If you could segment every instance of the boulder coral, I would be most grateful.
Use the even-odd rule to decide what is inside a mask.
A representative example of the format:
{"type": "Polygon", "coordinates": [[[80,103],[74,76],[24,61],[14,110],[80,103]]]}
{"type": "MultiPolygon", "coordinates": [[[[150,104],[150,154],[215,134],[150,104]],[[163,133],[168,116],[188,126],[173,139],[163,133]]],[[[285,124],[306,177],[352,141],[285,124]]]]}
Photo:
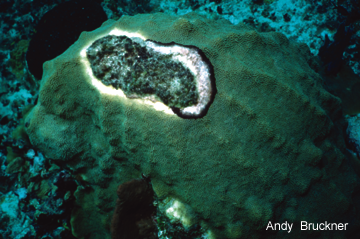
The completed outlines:
{"type": "Polygon", "coordinates": [[[210,20],[193,13],[182,16],[171,16],[161,13],[121,17],[118,21],[108,20],[99,28],[91,32],[83,32],[75,43],[61,55],[45,63],[38,102],[25,119],[30,142],[52,160],[68,168],[89,187],[85,188],[78,187],[75,193],[77,206],[72,210],[72,233],[79,238],[110,238],[110,221],[115,206],[117,186],[144,173],[150,177],[155,194],[159,199],[172,198],[191,207],[193,216],[187,221],[201,224],[215,238],[325,238],[355,236],[360,225],[359,214],[359,179],[350,163],[358,160],[347,155],[343,135],[343,124],[340,100],[322,88],[322,79],[316,71],[318,63],[311,55],[307,45],[290,41],[282,34],[274,32],[260,33],[244,24],[233,25],[224,20],[210,20]],[[110,34],[133,36],[164,44],[174,43],[186,46],[195,46],[207,57],[212,66],[217,93],[207,112],[203,117],[194,119],[181,118],[162,102],[139,98],[129,98],[119,89],[104,84],[94,76],[86,55],[86,49],[95,41],[110,34]],[[346,231],[300,231],[300,221],[317,222],[350,223],[346,231]],[[292,232],[265,230],[269,221],[295,223],[292,232]]]}

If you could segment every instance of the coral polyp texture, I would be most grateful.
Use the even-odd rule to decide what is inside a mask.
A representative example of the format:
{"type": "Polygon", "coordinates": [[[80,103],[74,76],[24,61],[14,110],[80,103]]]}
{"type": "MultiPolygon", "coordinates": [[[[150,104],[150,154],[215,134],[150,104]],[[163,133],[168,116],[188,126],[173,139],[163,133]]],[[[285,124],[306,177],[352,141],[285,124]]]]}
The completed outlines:
{"type": "Polygon", "coordinates": [[[108,20],[97,30],[82,33],[77,42],[61,55],[45,63],[38,102],[25,119],[26,130],[33,145],[51,159],[68,168],[91,189],[83,189],[79,186],[75,194],[77,206],[73,209],[71,222],[73,234],[79,238],[110,238],[110,221],[115,207],[117,186],[144,173],[149,178],[158,200],[174,200],[185,205],[178,217],[191,224],[201,225],[203,231],[215,238],[331,238],[354,234],[360,225],[358,211],[359,201],[354,199],[359,189],[359,178],[353,157],[347,155],[342,133],[341,101],[322,88],[322,79],[316,72],[317,60],[313,59],[306,45],[289,41],[284,35],[276,32],[260,33],[245,24],[233,25],[224,20],[210,20],[193,13],[178,17],[157,13],[121,17],[118,21],[108,20]],[[346,231],[323,231],[319,234],[300,230],[300,221],[343,223],[350,222],[346,231]],[[210,97],[206,111],[201,117],[181,117],[173,109],[202,108],[194,104],[210,97]],[[265,230],[269,221],[295,223],[292,232],[265,230]],[[207,77],[213,77],[211,84],[217,92],[209,96],[206,86],[199,86],[208,82],[207,77]],[[174,50],[181,47],[182,56],[174,50]]]}

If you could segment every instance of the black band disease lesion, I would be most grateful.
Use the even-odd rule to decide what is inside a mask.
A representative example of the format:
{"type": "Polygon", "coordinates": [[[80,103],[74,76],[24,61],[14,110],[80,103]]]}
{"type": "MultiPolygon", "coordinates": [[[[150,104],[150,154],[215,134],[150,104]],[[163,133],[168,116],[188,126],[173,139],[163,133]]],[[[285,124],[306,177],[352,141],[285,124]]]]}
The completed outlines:
{"type": "Polygon", "coordinates": [[[170,107],[175,114],[182,118],[187,119],[201,118],[205,116],[214,99],[216,93],[215,80],[213,71],[213,67],[209,60],[201,50],[195,46],[183,45],[174,42],[168,43],[162,43],[150,40],[145,41],[139,38],[131,38],[123,35],[119,36],[109,35],[95,41],[86,51],[93,73],[103,84],[112,86],[116,89],[121,89],[128,99],[133,99],[147,97],[154,101],[159,101],[170,107]],[[194,74],[184,63],[174,59],[171,54],[163,54],[155,51],[151,48],[146,46],[147,42],[154,43],[158,45],[167,47],[178,46],[189,48],[198,53],[205,64],[208,70],[211,89],[210,101],[205,104],[201,112],[194,114],[182,113],[184,108],[193,106],[201,103],[199,96],[197,77],[194,74]]]}
{"type": "Polygon", "coordinates": [[[195,76],[191,72],[191,71],[180,62],[173,60],[170,56],[157,53],[133,40],[125,36],[119,36],[109,35],[94,42],[87,50],[87,56],[90,62],[94,75],[106,85],[111,85],[117,89],[121,89],[128,98],[135,96],[156,95],[162,103],[171,107],[175,107],[184,108],[196,104],[198,99],[198,95],[195,76]]]}

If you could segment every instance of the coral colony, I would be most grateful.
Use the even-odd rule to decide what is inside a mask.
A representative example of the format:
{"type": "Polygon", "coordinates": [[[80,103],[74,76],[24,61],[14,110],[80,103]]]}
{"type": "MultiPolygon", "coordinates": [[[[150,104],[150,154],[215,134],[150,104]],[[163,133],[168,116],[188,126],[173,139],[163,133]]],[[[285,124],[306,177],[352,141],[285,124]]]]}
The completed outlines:
{"type": "Polygon", "coordinates": [[[19,1],[1,0],[0,9],[0,238],[99,239],[172,239],[324,238],[360,239],[360,106],[359,1],[303,1],[272,0],[220,1],[149,1],[81,0],[19,1]]]}

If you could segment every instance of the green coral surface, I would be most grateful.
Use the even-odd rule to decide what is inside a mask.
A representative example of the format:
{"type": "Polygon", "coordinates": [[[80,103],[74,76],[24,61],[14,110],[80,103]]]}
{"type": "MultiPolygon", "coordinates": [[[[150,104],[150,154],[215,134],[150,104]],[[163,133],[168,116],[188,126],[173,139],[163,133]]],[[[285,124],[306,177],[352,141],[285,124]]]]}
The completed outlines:
{"type": "Polygon", "coordinates": [[[317,64],[306,45],[289,41],[284,35],[274,32],[260,33],[243,24],[233,25],[224,20],[213,21],[192,13],[179,17],[158,13],[121,17],[118,21],[108,20],[96,31],[82,33],[77,42],[61,55],[45,64],[38,102],[26,118],[27,132],[32,143],[48,157],[71,169],[77,177],[92,187],[86,190],[79,187],[75,194],[77,204],[72,213],[72,233],[79,238],[110,238],[109,227],[116,200],[116,188],[119,184],[138,177],[143,173],[149,176],[158,199],[172,198],[191,207],[194,223],[198,223],[215,238],[321,238],[343,237],[360,226],[358,207],[354,198],[359,179],[350,166],[351,157],[347,155],[343,138],[340,100],[322,88],[322,78],[310,67],[317,64]],[[90,64],[83,53],[92,43],[114,31],[124,34],[136,34],[157,42],[197,46],[204,53],[213,66],[217,93],[206,115],[198,119],[183,119],[174,114],[164,105],[146,100],[127,98],[121,90],[105,85],[93,75],[90,64]],[[352,219],[348,231],[300,231],[300,222],[348,222],[352,219]],[[294,231],[265,231],[269,220],[276,222],[294,222],[294,231]]]}

